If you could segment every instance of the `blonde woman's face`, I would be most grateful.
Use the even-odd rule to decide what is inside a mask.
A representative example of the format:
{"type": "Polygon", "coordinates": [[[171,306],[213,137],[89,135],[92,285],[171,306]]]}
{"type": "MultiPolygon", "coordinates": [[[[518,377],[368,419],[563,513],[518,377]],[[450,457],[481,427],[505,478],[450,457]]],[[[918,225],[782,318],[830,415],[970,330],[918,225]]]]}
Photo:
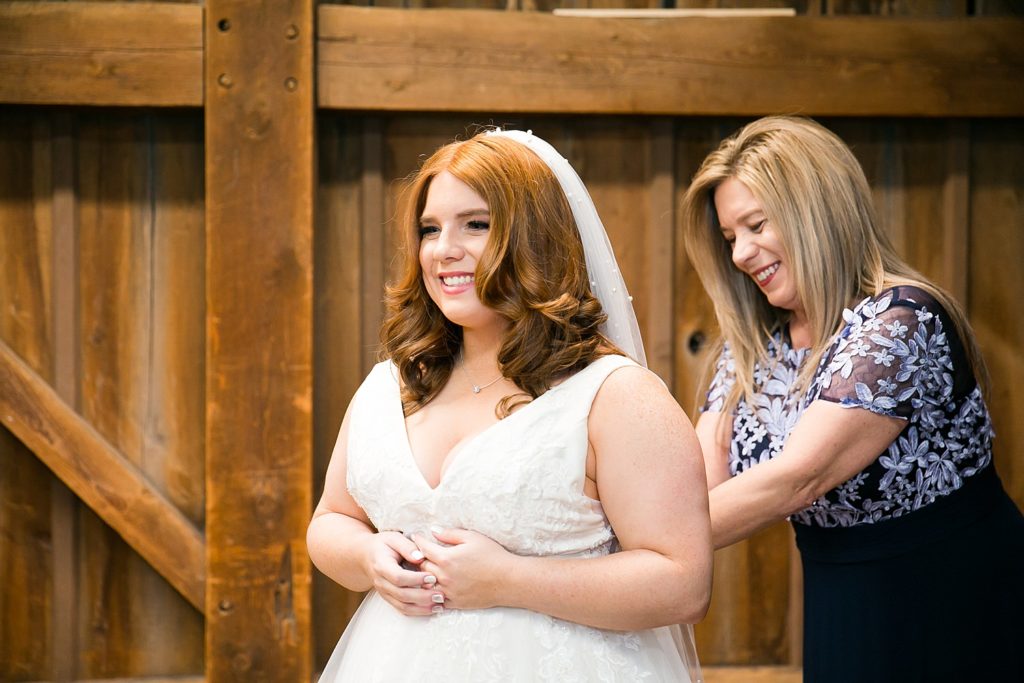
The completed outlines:
{"type": "Polygon", "coordinates": [[[448,320],[467,329],[478,328],[503,323],[500,315],[480,302],[475,289],[475,272],[489,238],[490,214],[487,202],[471,188],[449,172],[445,171],[433,178],[428,189],[424,208],[419,220],[420,247],[419,257],[424,283],[431,298],[448,320]]]}
{"type": "Polygon", "coordinates": [[[760,204],[745,184],[736,178],[728,178],[717,187],[714,194],[714,203],[723,237],[731,248],[732,260],[736,268],[750,277],[773,306],[792,311],[799,317],[804,316],[803,305],[799,298],[794,277],[779,236],[767,218],[760,204]]]}

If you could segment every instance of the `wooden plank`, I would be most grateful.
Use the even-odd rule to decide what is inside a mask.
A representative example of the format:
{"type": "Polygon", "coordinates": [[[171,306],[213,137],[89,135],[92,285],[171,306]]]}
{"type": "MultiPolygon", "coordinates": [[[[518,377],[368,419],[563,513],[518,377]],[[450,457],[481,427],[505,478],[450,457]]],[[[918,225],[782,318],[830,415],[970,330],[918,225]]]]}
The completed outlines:
{"type": "Polygon", "coordinates": [[[364,375],[368,374],[376,360],[379,349],[379,333],[384,311],[385,257],[386,230],[384,215],[384,182],[382,174],[383,141],[380,119],[365,117],[363,128],[363,139],[361,199],[361,217],[363,229],[361,233],[361,271],[362,310],[361,314],[362,332],[361,346],[363,350],[362,370],[364,375]]]}
{"type": "Polygon", "coordinates": [[[948,130],[945,171],[946,175],[942,188],[943,222],[943,278],[941,282],[962,305],[966,306],[968,301],[968,279],[970,262],[969,251],[969,175],[970,140],[969,123],[964,121],[953,121],[948,124],[948,130]]]}
{"type": "Polygon", "coordinates": [[[790,605],[789,589],[790,573],[789,567],[791,530],[788,523],[781,522],[748,539],[715,552],[714,590],[708,616],[695,628],[699,653],[706,664],[745,666],[765,662],[788,662],[790,655],[790,638],[793,630],[787,622],[790,605]]]}
{"type": "MultiPolygon", "coordinates": [[[[362,274],[366,261],[362,251],[366,233],[373,231],[382,242],[384,226],[363,225],[362,210],[366,197],[362,157],[366,144],[363,139],[363,126],[358,118],[333,116],[321,121],[318,128],[318,182],[314,259],[316,313],[314,349],[314,498],[318,499],[322,493],[327,468],[347,405],[366,374],[363,366],[377,336],[375,329],[369,339],[364,339],[362,274]]],[[[314,572],[313,595],[314,669],[321,672],[349,620],[363,595],[349,592],[320,572],[314,572]]],[[[378,214],[382,214],[383,198],[378,197],[378,214]]],[[[379,284],[376,290],[378,302],[383,293],[379,284]]]]}
{"type": "MultiPolygon", "coordinates": [[[[194,359],[181,367],[164,351],[189,334],[190,326],[201,335],[197,352],[201,355],[205,311],[196,308],[192,321],[181,319],[176,330],[163,326],[164,307],[157,280],[158,268],[173,252],[157,253],[155,224],[158,208],[167,202],[156,193],[157,173],[154,150],[155,128],[151,114],[81,113],[78,118],[79,280],[82,415],[140,474],[151,487],[167,499],[166,474],[173,474],[175,437],[162,437],[163,430],[177,434],[175,426],[161,427],[162,420],[175,416],[163,399],[162,377],[183,387],[183,400],[201,403],[205,378],[194,359]]],[[[166,671],[196,672],[202,669],[203,625],[199,614],[163,578],[96,516],[84,510],[79,518],[82,555],[80,589],[80,676],[100,678],[166,671]],[[135,642],[152,643],[139,652],[135,642]],[[147,615],[161,614],[159,623],[147,615]]],[[[201,283],[204,264],[201,249],[192,257],[201,283]]],[[[196,425],[183,425],[182,434],[196,433],[196,425]]],[[[183,275],[190,272],[187,262],[175,264],[183,275]]],[[[179,306],[198,306],[194,295],[179,306]]],[[[189,288],[177,292],[184,300],[189,288]]]]}
{"type": "Polygon", "coordinates": [[[231,680],[309,680],[311,676],[310,597],[311,567],[303,538],[312,508],[312,262],[314,185],[313,0],[266,3],[254,12],[247,0],[209,0],[206,5],[206,277],[207,297],[206,404],[206,513],[208,585],[206,600],[206,678],[212,683],[231,680]]]}
{"type": "Polygon", "coordinates": [[[16,2],[0,4],[0,102],[36,104],[69,104],[135,106],[199,106],[203,104],[202,75],[203,50],[201,5],[172,3],[16,2]]]}
{"type": "MultiPolygon", "coordinates": [[[[73,683],[205,683],[206,678],[199,676],[156,676],[152,677],[112,678],[99,679],[95,678],[81,679],[74,679],[73,683]]],[[[51,683],[47,681],[37,681],[33,683],[51,683]]]]}
{"type": "Polygon", "coordinates": [[[4,343],[0,343],[0,415],[4,424],[109,525],[113,528],[187,599],[197,607],[203,604],[205,572],[203,562],[205,549],[201,533],[88,424],[63,402],[52,388],[34,372],[4,343]]]}
{"type": "Polygon", "coordinates": [[[52,476],[10,431],[0,427],[0,588],[3,592],[0,610],[0,680],[11,681],[22,680],[27,677],[48,677],[52,675],[53,641],[47,636],[54,628],[55,599],[59,596],[52,586],[53,552],[51,547],[50,490],[52,476]]]}
{"type": "Polygon", "coordinates": [[[1024,508],[1024,424],[1024,411],[1024,354],[1024,315],[1019,294],[1024,288],[1024,196],[1024,142],[1019,121],[972,124],[970,154],[970,217],[968,305],[972,324],[992,378],[992,385],[988,401],[996,434],[994,445],[994,461],[1007,490],[1020,507],[1024,508]]]}
{"type": "Polygon", "coordinates": [[[709,666],[703,668],[704,678],[705,683],[801,683],[803,679],[801,668],[792,666],[755,666],[749,667],[709,666]]]}
{"type": "Polygon", "coordinates": [[[671,119],[655,119],[650,124],[650,137],[647,144],[648,212],[646,267],[644,273],[649,300],[647,326],[644,338],[648,367],[662,378],[671,390],[675,381],[673,350],[673,322],[675,289],[673,285],[676,229],[674,188],[675,182],[674,131],[671,119]]]}
{"type": "MultiPolygon", "coordinates": [[[[145,411],[141,423],[141,468],[148,480],[197,527],[202,528],[205,517],[205,370],[205,253],[202,118],[200,112],[162,112],[148,115],[145,144],[149,192],[143,224],[150,230],[149,279],[144,288],[149,296],[139,317],[147,322],[149,343],[144,362],[145,411]]],[[[153,643],[132,657],[131,665],[113,673],[124,676],[163,673],[201,673],[204,667],[205,627],[204,617],[183,600],[153,572],[144,566],[131,585],[133,626],[131,642],[145,641],[153,643]],[[154,628],[146,614],[161,613],[161,622],[154,628]]]]}
{"type": "MultiPolygon", "coordinates": [[[[53,115],[52,147],[53,183],[51,208],[54,236],[52,249],[53,271],[54,387],[61,400],[74,409],[78,408],[79,371],[77,290],[79,273],[78,264],[78,229],[74,182],[75,172],[72,116],[67,112],[60,112],[53,115]]],[[[54,478],[51,485],[51,512],[53,544],[53,598],[52,665],[54,679],[58,681],[72,680],[76,675],[77,658],[67,653],[78,653],[79,610],[72,607],[78,605],[79,592],[78,502],[73,493],[58,479],[54,478]]]]}
{"type": "MultiPolygon", "coordinates": [[[[54,355],[52,313],[53,305],[51,247],[53,240],[51,202],[53,191],[53,171],[48,118],[30,116],[28,112],[10,110],[0,112],[0,338],[40,375],[52,381],[54,355]]],[[[51,515],[53,477],[8,430],[0,427],[0,644],[0,680],[19,680],[26,677],[51,676],[54,644],[49,635],[58,627],[54,606],[57,596],[52,579],[54,567],[54,531],[51,515]]]]}
{"type": "Polygon", "coordinates": [[[624,20],[556,17],[541,13],[506,13],[464,10],[397,10],[326,5],[319,6],[318,94],[321,107],[343,109],[597,113],[753,115],[775,112],[799,112],[810,115],[933,116],[1012,116],[1024,114],[1024,89],[1017,87],[1024,64],[1024,21],[1016,19],[939,20],[915,18],[830,17],[624,20]]]}

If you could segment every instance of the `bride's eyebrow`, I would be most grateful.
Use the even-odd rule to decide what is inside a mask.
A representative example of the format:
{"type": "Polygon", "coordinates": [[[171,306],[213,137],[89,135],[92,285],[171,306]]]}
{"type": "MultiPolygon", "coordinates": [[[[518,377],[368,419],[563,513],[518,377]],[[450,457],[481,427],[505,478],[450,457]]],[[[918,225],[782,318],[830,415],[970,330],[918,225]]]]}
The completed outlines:
{"type": "MultiPolygon", "coordinates": [[[[456,218],[461,219],[478,216],[484,216],[489,217],[489,209],[483,208],[476,208],[463,211],[456,214],[456,218]]],[[[424,214],[417,219],[421,225],[425,223],[434,223],[438,222],[437,219],[430,215],[424,214]]]]}

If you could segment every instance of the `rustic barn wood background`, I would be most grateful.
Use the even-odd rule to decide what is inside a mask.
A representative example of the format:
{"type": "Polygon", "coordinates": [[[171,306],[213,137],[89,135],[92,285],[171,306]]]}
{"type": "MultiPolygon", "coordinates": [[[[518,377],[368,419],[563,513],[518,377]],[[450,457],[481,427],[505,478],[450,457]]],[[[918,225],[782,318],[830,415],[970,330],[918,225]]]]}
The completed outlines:
{"type": "MultiPolygon", "coordinates": [[[[395,240],[390,228],[400,181],[435,147],[490,123],[528,128],[551,141],[573,162],[595,197],[636,303],[651,363],[691,414],[714,325],[712,311],[679,243],[676,207],[701,159],[719,140],[755,116],[779,112],[813,114],[849,142],[869,175],[882,219],[911,263],[951,290],[966,306],[992,374],[997,468],[1018,504],[1024,505],[1024,176],[1024,23],[1017,2],[878,0],[556,2],[543,0],[335,3],[211,0],[193,2],[12,2],[0,7],[0,680],[307,681],[314,679],[359,599],[316,574],[305,553],[304,531],[345,406],[375,358],[382,287],[391,272],[395,240]],[[796,17],[634,18],[552,16],[551,9],[662,9],[690,8],[793,9],[796,17]]],[[[717,554],[713,609],[696,634],[708,681],[797,681],[800,677],[800,575],[788,527],[783,523],[717,554]]]]}

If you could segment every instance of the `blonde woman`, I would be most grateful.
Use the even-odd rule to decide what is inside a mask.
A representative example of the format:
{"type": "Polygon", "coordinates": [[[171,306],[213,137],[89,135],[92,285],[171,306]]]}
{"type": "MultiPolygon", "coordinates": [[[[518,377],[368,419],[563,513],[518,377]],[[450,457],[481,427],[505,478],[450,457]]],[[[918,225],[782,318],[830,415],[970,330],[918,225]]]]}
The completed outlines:
{"type": "Polygon", "coordinates": [[[308,534],[309,554],[319,569],[348,589],[369,592],[336,648],[321,681],[515,682],[622,681],[695,682],[700,678],[690,631],[675,625],[701,619],[709,601],[712,557],[706,485],[698,441],[690,424],[661,381],[642,366],[643,351],[628,294],[590,197],[569,164],[541,139],[523,132],[494,132],[443,147],[427,160],[411,182],[401,227],[405,243],[401,278],[388,291],[388,312],[381,332],[386,360],[375,367],[350,403],[308,534]]]}
{"type": "Polygon", "coordinates": [[[788,516],[794,525],[804,568],[804,679],[807,683],[1024,680],[1024,620],[1024,519],[1002,488],[991,462],[992,428],[983,396],[984,366],[966,318],[954,299],[902,262],[877,224],[865,175],[848,147],[832,133],[809,119],[770,116],[747,125],[706,157],[684,199],[684,235],[689,255],[714,303],[724,343],[696,429],[705,455],[715,547],[724,547],[788,516]]]}

